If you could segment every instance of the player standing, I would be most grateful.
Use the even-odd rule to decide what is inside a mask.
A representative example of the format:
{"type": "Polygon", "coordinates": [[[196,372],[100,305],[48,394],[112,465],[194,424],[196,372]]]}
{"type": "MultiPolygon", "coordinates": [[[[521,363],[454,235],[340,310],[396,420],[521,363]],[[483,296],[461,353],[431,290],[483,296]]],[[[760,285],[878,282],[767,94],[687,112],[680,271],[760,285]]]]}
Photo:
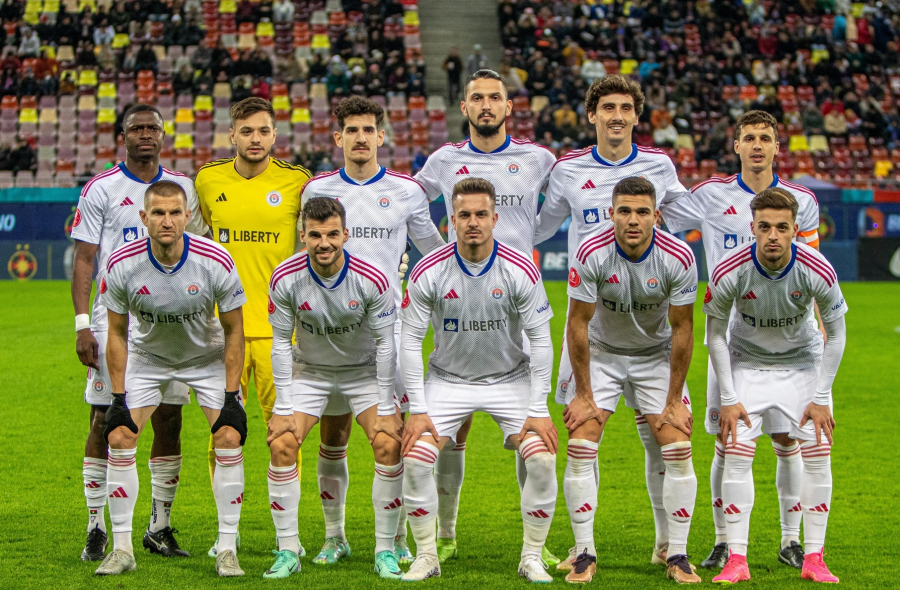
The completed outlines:
{"type": "MultiPolygon", "coordinates": [[[[786,181],[773,173],[772,162],[779,149],[776,118],[763,111],[749,111],[736,120],[734,150],[741,157],[742,173],[725,178],[712,178],[695,186],[687,196],[674,202],[666,209],[664,221],[671,230],[677,232],[694,229],[702,232],[708,272],[712,272],[723,258],[754,241],[750,204],[755,195],[768,188],[780,188],[792,194],[799,204],[797,241],[818,249],[819,207],[813,193],[804,187],[786,181]]],[[[777,460],[776,485],[779,499],[782,533],[779,561],[797,568],[802,568],[804,554],[799,538],[802,513],[799,507],[802,466],[799,443],[789,436],[791,424],[785,415],[773,408],[766,412],[763,418],[763,431],[771,437],[777,460]]],[[[725,442],[721,435],[718,420],[721,408],[719,387],[710,359],[708,367],[706,429],[708,433],[718,435],[710,475],[716,543],[708,557],[701,563],[701,567],[722,569],[728,558],[722,488],[725,457],[725,442]]]]}
{"type": "Polygon", "coordinates": [[[573,583],[589,583],[596,571],[596,552],[594,544],[594,519],[598,490],[594,472],[598,448],[605,424],[623,395],[633,395],[633,403],[644,417],[661,450],[665,468],[662,498],[668,521],[667,556],[667,576],[681,583],[701,583],[688,561],[686,547],[697,487],[691,456],[692,417],[684,383],[693,350],[693,304],[696,298],[697,274],[693,255],[686,245],[655,226],[659,216],[653,184],[642,177],[621,180],[613,190],[609,215],[614,227],[580,244],[569,274],[569,313],[566,331],[576,386],[568,389],[564,415],[569,432],[568,460],[564,481],[565,495],[576,543],[576,559],[566,581],[573,583]]]}
{"type": "MultiPolygon", "coordinates": [[[[107,539],[105,519],[107,458],[107,447],[103,437],[106,410],[112,402],[110,381],[106,361],[107,315],[99,297],[95,297],[92,311],[90,298],[95,259],[97,264],[97,285],[102,281],[110,254],[121,245],[147,237],[140,216],[143,194],[148,184],[161,180],[170,180],[180,185],[186,193],[189,208],[197,210],[197,198],[192,181],[182,174],[163,168],[158,164],[165,134],[162,117],[156,107],[137,103],[123,115],[123,138],[126,151],[126,161],[91,179],[82,190],[72,228],[75,250],[71,293],[76,315],[76,349],[81,363],[89,368],[84,400],[91,405],[91,425],[86,444],[83,465],[83,479],[89,514],[87,542],[81,556],[82,560],[98,561],[104,558],[107,539]]],[[[165,390],[159,407],[152,417],[154,435],[149,464],[153,497],[151,519],[142,544],[152,552],[168,556],[189,556],[179,546],[170,527],[170,513],[178,485],[182,460],[180,448],[181,405],[189,403],[189,389],[182,384],[172,381],[165,390]]],[[[188,222],[187,231],[201,236],[208,231],[200,216],[196,215],[188,222]]]]}
{"type": "Polygon", "coordinates": [[[401,507],[403,466],[400,453],[402,423],[394,402],[394,376],[396,365],[393,328],[397,316],[394,292],[385,275],[368,262],[343,250],[349,236],[344,207],[333,198],[315,198],[305,201],[302,214],[302,238],[308,250],[295,255],[277,267],[271,279],[269,313],[274,335],[272,361],[278,395],[267,433],[272,456],[268,474],[269,498],[280,550],[274,565],[263,576],[267,578],[282,578],[300,570],[297,513],[301,493],[295,460],[297,449],[320,418],[330,398],[340,396],[347,400],[373,447],[375,458],[372,499],[375,516],[375,570],[382,578],[399,579],[402,575],[393,548],[401,507]],[[292,362],[291,337],[296,338],[292,362]]]}
{"type": "Polygon", "coordinates": [[[832,492],[831,455],[833,420],[831,408],[831,391],[846,341],[844,314],[848,311],[835,272],[827,260],[813,248],[794,241],[799,229],[797,222],[799,205],[794,196],[780,187],[765,189],[751,200],[754,241],[723,260],[712,273],[705,299],[709,348],[721,393],[721,415],[719,421],[725,446],[724,482],[722,487],[729,555],[726,566],[712,582],[733,583],[751,579],[747,562],[750,516],[754,501],[752,463],[765,414],[775,408],[791,420],[790,438],[800,441],[803,472],[798,503],[802,510],[805,548],[801,577],[817,582],[839,582],[823,562],[823,550],[832,492]],[[823,349],[822,337],[813,318],[817,302],[827,336],[823,349]]]}
{"type": "Polygon", "coordinates": [[[183,232],[191,214],[184,189],[173,181],[158,181],[147,188],[140,217],[150,237],[119,248],[110,255],[99,289],[109,320],[107,362],[114,399],[108,411],[105,433],[109,444],[109,464],[107,481],[114,548],[95,572],[99,575],[116,575],[136,569],[131,540],[132,519],[139,486],[135,461],[136,447],[141,430],[159,405],[165,388],[176,379],[192,388],[212,430],[218,467],[212,483],[219,519],[219,551],[216,561],[217,574],[224,577],[243,575],[236,556],[236,538],[244,487],[242,447],[246,437],[246,415],[240,401],[239,383],[244,347],[241,306],[247,301],[236,269],[227,251],[208,239],[183,232]],[[129,316],[134,324],[129,334],[129,316]]]}
{"type": "MultiPolygon", "coordinates": [[[[276,394],[271,371],[272,330],[267,318],[267,302],[268,284],[275,267],[295,253],[301,190],[310,177],[308,170],[269,156],[275,141],[274,110],[270,102],[253,96],[237,103],[231,107],[231,139],[236,148],[236,157],[216,161],[203,166],[198,173],[196,182],[203,218],[211,228],[213,239],[226,248],[234,259],[241,274],[248,300],[244,317],[245,355],[240,387],[246,400],[252,372],[258,399],[266,424],[271,416],[276,394]]],[[[211,476],[216,466],[212,442],[210,438],[209,461],[211,476]]],[[[216,555],[214,545],[209,552],[210,557],[216,555]]]]}
{"type": "MultiPolygon", "coordinates": [[[[328,197],[340,200],[345,209],[350,237],[345,249],[355,256],[363,256],[388,279],[397,307],[401,299],[401,281],[396,267],[405,254],[408,234],[424,255],[445,244],[431,219],[423,187],[410,177],[387,169],[378,164],[377,151],[384,141],[383,121],[384,111],[378,104],[365,97],[353,96],[341,101],[334,111],[340,131],[334,133],[335,144],[344,150],[344,168],[312,178],[304,188],[301,200],[302,207],[311,198],[328,197]]],[[[330,396],[320,423],[321,443],[317,468],[319,491],[326,523],[326,541],[313,563],[334,563],[349,554],[350,548],[344,532],[344,515],[349,476],[346,453],[352,424],[351,406],[346,396],[330,396]]],[[[401,507],[396,539],[395,553],[400,564],[411,564],[412,558],[406,539],[406,510],[401,507]]],[[[409,408],[399,374],[395,381],[395,391],[403,413],[409,408]]],[[[400,323],[396,321],[394,330],[395,346],[399,346],[400,323]]]]}
{"type": "MultiPolygon", "coordinates": [[[[580,245],[610,229],[609,211],[614,186],[627,177],[643,177],[654,185],[658,206],[665,216],[666,207],[689,193],[678,180],[676,169],[666,154],[658,149],[639,146],[632,143],[632,132],[644,107],[644,96],[638,83],[620,75],[610,75],[592,83],[585,97],[585,111],[596,130],[597,145],[561,157],[551,172],[545,201],[541,210],[536,231],[535,243],[539,243],[553,236],[566,218],[572,216],[568,232],[568,258],[573,261],[580,245]]],[[[666,564],[667,514],[664,507],[663,490],[665,463],[647,422],[636,412],[637,429],[645,449],[645,477],[654,515],[656,538],[651,561],[657,564],[666,564]]],[[[564,339],[555,396],[558,403],[564,403],[572,374],[567,345],[564,339]]],[[[575,555],[570,551],[569,557],[557,569],[570,569],[575,555]]]]}
{"type": "MultiPolygon", "coordinates": [[[[527,140],[513,139],[506,132],[506,118],[512,113],[512,102],[499,74],[491,70],[482,69],[469,77],[464,88],[465,100],[460,103],[461,112],[468,120],[470,139],[459,144],[447,144],[434,152],[416,177],[425,189],[430,202],[444,195],[448,219],[453,213],[448,197],[458,181],[470,177],[486,179],[495,186],[498,220],[493,236],[507,246],[520,251],[530,258],[533,250],[539,196],[546,188],[549,172],[556,160],[554,154],[544,147],[527,140]]],[[[472,422],[468,419],[456,435],[455,444],[444,447],[434,468],[440,491],[438,514],[438,552],[441,562],[457,553],[455,533],[460,493],[464,476],[466,439],[472,422]]],[[[517,453],[517,472],[520,488],[524,485],[525,470],[522,458],[517,453]]],[[[543,558],[553,566],[560,561],[546,549],[543,558]]],[[[450,242],[456,240],[452,223],[448,230],[450,242]]]]}
{"type": "Polygon", "coordinates": [[[503,431],[505,448],[516,449],[524,459],[527,473],[521,495],[524,540],[518,572],[532,582],[552,582],[540,558],[555,508],[557,489],[555,468],[558,439],[546,405],[553,359],[549,320],[553,316],[538,270],[526,256],[491,237],[497,221],[494,186],[482,179],[468,177],[456,184],[451,194],[456,241],[424,258],[412,272],[402,307],[401,367],[410,402],[410,416],[403,432],[405,476],[403,489],[411,527],[417,546],[417,557],[402,580],[419,581],[440,574],[435,525],[439,494],[432,472],[440,449],[455,437],[462,424],[477,410],[490,414],[503,431]],[[430,356],[427,380],[423,381],[422,343],[430,323],[434,326],[435,350],[430,356]],[[530,357],[525,351],[522,340],[523,329],[531,345],[530,357]]]}

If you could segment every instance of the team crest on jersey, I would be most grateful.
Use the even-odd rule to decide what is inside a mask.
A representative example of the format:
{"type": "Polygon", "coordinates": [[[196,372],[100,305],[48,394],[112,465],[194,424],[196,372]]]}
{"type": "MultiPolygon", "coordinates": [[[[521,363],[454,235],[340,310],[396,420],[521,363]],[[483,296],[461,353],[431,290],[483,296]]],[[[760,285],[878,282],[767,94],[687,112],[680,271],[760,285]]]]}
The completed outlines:
{"type": "Polygon", "coordinates": [[[502,289],[498,287],[499,288],[494,288],[491,292],[491,294],[493,298],[498,300],[502,298],[504,294],[503,290],[502,289]]]}
{"type": "Polygon", "coordinates": [[[93,383],[93,390],[97,393],[101,393],[104,391],[105,387],[104,383],[100,380],[98,380],[93,383]]]}
{"type": "Polygon", "coordinates": [[[566,381],[562,381],[559,385],[559,389],[562,394],[566,394],[568,387],[568,382],[566,381]]]}
{"type": "Polygon", "coordinates": [[[191,284],[186,288],[186,292],[189,296],[194,297],[200,294],[201,290],[197,284],[191,284]]]}
{"type": "Polygon", "coordinates": [[[723,247],[726,249],[734,249],[737,245],[737,234],[724,234],[723,243],[723,247]]]}
{"type": "Polygon", "coordinates": [[[581,280],[579,275],[574,267],[572,267],[569,272],[568,281],[569,285],[573,287],[580,285],[581,280]]]}
{"type": "Polygon", "coordinates": [[[125,243],[131,242],[136,240],[138,236],[137,227],[129,227],[123,229],[123,239],[125,243]]]}
{"type": "Polygon", "coordinates": [[[454,318],[446,318],[444,321],[444,331],[453,332],[458,332],[458,320],[454,318]]]}
{"type": "Polygon", "coordinates": [[[718,422],[719,418],[719,411],[716,409],[710,409],[709,412],[709,417],[711,422],[716,423],[718,422]]]}
{"type": "Polygon", "coordinates": [[[102,277],[98,290],[101,295],[107,291],[107,284],[104,277],[103,279],[102,277]]]}
{"type": "Polygon", "coordinates": [[[404,295],[401,305],[402,308],[407,308],[410,304],[410,297],[408,291],[408,289],[406,289],[404,295]]]}
{"type": "Polygon", "coordinates": [[[386,209],[390,208],[392,204],[391,200],[387,196],[383,196],[378,200],[378,204],[382,209],[386,209]]]}
{"type": "Polygon", "coordinates": [[[584,209],[583,214],[585,223],[590,224],[595,224],[599,223],[600,219],[599,212],[597,208],[592,208],[588,209],[584,209]]]}
{"type": "Polygon", "coordinates": [[[76,208],[75,215],[72,224],[72,228],[76,227],[80,224],[82,220],[82,216],[79,209],[76,208]]]}
{"type": "Polygon", "coordinates": [[[659,282],[656,278],[652,277],[646,281],[647,287],[651,289],[655,289],[659,286],[659,282]]]}
{"type": "Polygon", "coordinates": [[[712,300],[713,296],[712,295],[711,290],[708,286],[704,297],[704,303],[708,303],[712,300]]]}
{"type": "Polygon", "coordinates": [[[798,301],[799,300],[803,297],[803,293],[799,291],[795,290],[790,295],[790,296],[794,301],[798,301]]]}
{"type": "Polygon", "coordinates": [[[348,307],[350,310],[354,310],[358,309],[359,305],[359,302],[355,300],[350,300],[348,303],[348,307]]]}
{"type": "Polygon", "coordinates": [[[275,311],[275,305],[270,296],[268,299],[268,313],[272,315],[275,311]]]}
{"type": "Polygon", "coordinates": [[[281,193],[277,191],[272,191],[266,196],[266,200],[269,205],[273,207],[277,207],[281,204],[283,199],[281,193]]]}
{"type": "Polygon", "coordinates": [[[517,163],[513,162],[514,163],[510,163],[507,167],[507,170],[509,174],[514,175],[518,174],[520,172],[521,168],[517,163]]]}

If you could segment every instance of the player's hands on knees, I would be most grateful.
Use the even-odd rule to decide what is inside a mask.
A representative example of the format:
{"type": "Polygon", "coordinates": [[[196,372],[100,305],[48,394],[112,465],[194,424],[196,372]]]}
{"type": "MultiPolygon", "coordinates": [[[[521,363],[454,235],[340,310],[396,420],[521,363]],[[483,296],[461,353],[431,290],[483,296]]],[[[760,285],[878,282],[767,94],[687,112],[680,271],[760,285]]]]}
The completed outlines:
{"type": "Polygon", "coordinates": [[[596,419],[600,422],[601,412],[591,396],[576,396],[572,401],[565,409],[563,414],[566,428],[571,432],[575,430],[591,419],[596,419]]]}
{"type": "Polygon", "coordinates": [[[417,441],[425,434],[429,434],[433,437],[435,441],[439,441],[439,436],[430,418],[426,412],[419,414],[410,414],[403,428],[403,434],[401,454],[404,456],[410,452],[417,441]]]}
{"type": "Polygon", "coordinates": [[[661,429],[664,424],[669,424],[690,437],[692,433],[693,421],[693,417],[690,411],[684,403],[679,399],[667,404],[660,415],[660,418],[657,430],[661,429]]]}
{"type": "Polygon", "coordinates": [[[301,433],[299,428],[293,415],[281,415],[273,414],[268,423],[268,435],[266,440],[267,444],[271,444],[276,439],[287,433],[292,434],[298,443],[302,445],[301,433]]]}
{"type": "Polygon", "coordinates": [[[737,445],[736,433],[738,421],[743,420],[748,429],[752,427],[750,419],[743,405],[739,401],[737,404],[721,407],[719,423],[723,441],[728,445],[728,435],[731,434],[732,438],[731,446],[737,445]]]}
{"type": "Polygon", "coordinates": [[[817,446],[822,444],[822,435],[824,434],[829,444],[833,444],[833,431],[836,425],[829,406],[827,405],[818,405],[812,402],[806,407],[800,422],[801,429],[809,419],[812,421],[815,429],[817,446]]]}
{"type": "Polygon", "coordinates": [[[373,444],[378,433],[382,433],[392,438],[402,445],[403,441],[402,434],[404,425],[398,413],[388,415],[378,415],[375,420],[371,438],[369,442],[373,444]]]}
{"type": "Polygon", "coordinates": [[[558,432],[556,427],[550,417],[528,417],[525,422],[519,436],[520,440],[524,439],[525,435],[530,431],[538,435],[544,442],[552,454],[558,453],[558,432]]]}
{"type": "Polygon", "coordinates": [[[85,366],[90,367],[96,370],[100,369],[98,364],[99,356],[99,347],[98,342],[90,329],[86,328],[76,333],[76,352],[81,363],[85,366]]]}

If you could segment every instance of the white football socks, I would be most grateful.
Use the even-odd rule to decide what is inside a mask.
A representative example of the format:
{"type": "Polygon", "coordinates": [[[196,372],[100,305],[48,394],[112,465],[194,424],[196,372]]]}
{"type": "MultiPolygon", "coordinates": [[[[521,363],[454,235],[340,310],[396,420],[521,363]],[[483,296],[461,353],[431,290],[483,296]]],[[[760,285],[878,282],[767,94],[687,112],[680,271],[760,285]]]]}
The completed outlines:
{"type": "Polygon", "coordinates": [[[817,445],[815,441],[804,441],[801,446],[803,467],[803,474],[800,497],[800,501],[803,508],[804,550],[807,555],[821,552],[824,546],[829,512],[831,505],[832,485],[831,461],[830,457],[831,447],[823,437],[823,445],[817,445]]]}
{"type": "Polygon", "coordinates": [[[792,541],[799,542],[800,527],[802,518],[802,512],[800,502],[800,493],[803,476],[803,464],[800,454],[800,444],[795,440],[791,446],[783,446],[773,441],[772,444],[777,458],[776,485],[779,500],[782,535],[782,548],[788,545],[792,541]]]}
{"type": "Polygon", "coordinates": [[[663,488],[663,500],[668,522],[668,558],[678,555],[687,555],[687,543],[691,521],[695,506],[697,487],[697,481],[692,463],[691,442],[685,441],[672,443],[661,447],[661,453],[666,465],[663,488]]]}
{"type": "Polygon", "coordinates": [[[438,538],[455,538],[456,534],[455,529],[458,515],[459,499],[464,477],[466,443],[452,444],[448,442],[440,452],[435,467],[435,477],[438,495],[438,538]]]}
{"type": "Polygon", "coordinates": [[[403,462],[392,466],[388,466],[375,463],[375,475],[372,488],[372,499],[375,516],[375,554],[385,551],[394,551],[394,540],[398,526],[398,522],[403,505],[403,462]]]}
{"type": "Polygon", "coordinates": [[[663,490],[667,464],[664,460],[660,447],[652,433],[651,429],[644,416],[635,415],[637,429],[645,450],[645,476],[647,489],[654,515],[655,533],[655,547],[659,548],[669,542],[669,534],[667,512],[663,502],[663,490]]]}
{"type": "Polygon", "coordinates": [[[558,491],[556,472],[556,456],[551,454],[547,446],[540,437],[532,437],[522,443],[516,455],[523,457],[527,473],[526,481],[522,490],[520,504],[524,529],[522,556],[530,554],[540,556],[552,522],[558,491]]]}
{"type": "Polygon", "coordinates": [[[586,549],[590,555],[596,555],[593,533],[594,525],[594,518],[598,495],[598,481],[595,475],[598,443],[583,439],[569,439],[567,450],[568,459],[564,479],[564,493],[576,544],[576,551],[579,555],[586,549]]]}
{"type": "Polygon", "coordinates": [[[108,454],[107,489],[109,509],[113,535],[113,547],[133,554],[133,550],[131,538],[133,513],[139,489],[139,484],[135,458],[136,448],[128,449],[115,449],[109,448],[108,454]]]}
{"type": "Polygon", "coordinates": [[[149,458],[149,468],[151,476],[152,500],[151,516],[149,526],[150,532],[157,532],[169,526],[172,506],[178,487],[182,462],[182,455],[149,458]]]}
{"type": "Polygon", "coordinates": [[[107,473],[108,465],[106,460],[84,456],[83,465],[83,473],[84,493],[89,514],[87,529],[88,533],[98,527],[103,532],[107,531],[105,520],[105,510],[107,494],[107,473]]]}
{"type": "Polygon", "coordinates": [[[241,448],[231,449],[222,449],[216,448],[216,468],[213,480],[213,491],[217,508],[219,536],[216,549],[220,553],[227,550],[236,551],[236,540],[244,493],[244,469],[242,452],[241,448]]]}
{"type": "Polygon", "coordinates": [[[325,524],[325,537],[336,537],[346,541],[344,529],[345,521],[345,508],[347,491],[349,484],[349,474],[347,462],[347,446],[336,447],[325,445],[320,445],[317,466],[317,480],[325,524]]]}
{"type": "MultiPolygon", "coordinates": [[[[401,507],[399,512],[397,530],[396,529],[395,543],[398,541],[406,543],[407,534],[407,511],[405,503],[401,507]]],[[[401,485],[401,492],[402,490],[402,483],[401,485]]],[[[401,500],[403,497],[401,494],[401,500]]]]}
{"type": "Polygon", "coordinates": [[[521,493],[524,488],[526,482],[527,476],[527,470],[524,459],[522,457],[518,449],[515,454],[516,458],[516,472],[517,482],[521,493]]]}
{"type": "Polygon", "coordinates": [[[279,550],[289,550],[299,555],[298,522],[298,508],[301,495],[301,491],[296,463],[290,466],[282,467],[276,467],[270,463],[267,477],[270,508],[275,527],[279,550]]]}
{"type": "Polygon", "coordinates": [[[725,466],[722,486],[724,511],[729,549],[736,554],[746,556],[749,534],[750,517],[755,499],[752,467],[756,443],[750,441],[738,443],[733,446],[726,446],[725,466]]]}
{"type": "Polygon", "coordinates": [[[725,462],[725,446],[717,439],[715,442],[715,450],[710,471],[710,483],[712,499],[713,517],[716,539],[715,544],[727,543],[726,522],[725,523],[722,489],[722,482],[724,474],[725,462]]]}
{"type": "Polygon", "coordinates": [[[438,456],[438,448],[420,440],[415,443],[413,449],[403,458],[404,468],[403,493],[410,527],[417,547],[417,555],[429,554],[435,556],[437,555],[435,522],[438,509],[437,488],[433,474],[434,465],[438,456]]]}

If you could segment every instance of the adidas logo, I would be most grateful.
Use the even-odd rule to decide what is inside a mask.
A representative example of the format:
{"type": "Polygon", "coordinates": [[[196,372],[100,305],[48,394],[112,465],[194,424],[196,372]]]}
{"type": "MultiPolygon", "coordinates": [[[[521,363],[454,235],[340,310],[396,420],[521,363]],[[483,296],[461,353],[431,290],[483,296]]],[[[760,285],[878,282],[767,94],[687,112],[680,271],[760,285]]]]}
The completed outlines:
{"type": "Polygon", "coordinates": [[[589,503],[585,503],[579,508],[574,512],[579,513],[585,513],[590,511],[594,509],[592,507],[589,503]]]}
{"type": "Polygon", "coordinates": [[[758,298],[752,290],[742,297],[742,299],[747,300],[755,300],[758,298]]]}
{"type": "Polygon", "coordinates": [[[716,498],[713,503],[713,507],[716,508],[720,508],[724,505],[723,504],[722,498],[716,498]]]}
{"type": "Polygon", "coordinates": [[[125,206],[132,205],[134,204],[132,200],[128,197],[126,197],[119,205],[120,207],[125,206]]]}
{"type": "Polygon", "coordinates": [[[801,512],[802,510],[801,504],[798,502],[795,506],[788,510],[790,511],[787,512],[801,512]]]}
{"type": "Polygon", "coordinates": [[[302,305],[298,307],[299,310],[306,311],[311,311],[311,307],[308,302],[305,301],[302,305]]]}
{"type": "Polygon", "coordinates": [[[400,401],[401,404],[408,403],[409,403],[409,399],[407,394],[404,394],[400,401]]]}
{"type": "Polygon", "coordinates": [[[385,510],[395,509],[400,507],[401,505],[402,507],[402,502],[399,498],[395,498],[390,504],[384,507],[385,510]]]}
{"type": "Polygon", "coordinates": [[[811,508],[809,510],[822,513],[823,512],[829,512],[829,510],[826,504],[824,503],[823,503],[819,505],[811,508]]]}
{"type": "Polygon", "coordinates": [[[687,395],[682,398],[682,403],[685,405],[690,405],[690,401],[687,395]]]}
{"type": "Polygon", "coordinates": [[[239,496],[234,500],[229,503],[231,504],[242,504],[244,495],[243,492],[242,492],[240,496],[239,496]]]}
{"type": "Polygon", "coordinates": [[[430,513],[422,508],[419,508],[411,512],[408,512],[408,516],[420,517],[424,517],[430,513]]]}
{"type": "Polygon", "coordinates": [[[549,518],[549,515],[544,511],[540,509],[539,510],[526,513],[529,517],[530,516],[537,518],[549,518]]]}
{"type": "Polygon", "coordinates": [[[102,487],[97,482],[93,481],[92,481],[84,485],[86,488],[95,489],[102,487]]]}
{"type": "Polygon", "coordinates": [[[462,166],[456,173],[456,175],[466,175],[470,174],[468,169],[466,166],[462,166]]]}
{"type": "Polygon", "coordinates": [[[736,210],[734,206],[732,206],[728,208],[728,209],[724,211],[723,215],[735,215],[737,214],[736,210]]]}
{"type": "Polygon", "coordinates": [[[672,514],[676,516],[684,518],[690,518],[691,516],[685,508],[682,508],[672,514]]]}
{"type": "Polygon", "coordinates": [[[226,195],[225,197],[224,191],[218,198],[217,196],[216,202],[226,202],[227,200],[226,195]]]}
{"type": "Polygon", "coordinates": [[[327,500],[334,500],[334,497],[327,492],[328,491],[324,491],[320,493],[320,499],[327,500]]]}
{"type": "Polygon", "coordinates": [[[284,511],[285,509],[280,505],[276,502],[272,502],[270,505],[270,509],[277,511],[284,511]]]}
{"type": "Polygon", "coordinates": [[[613,276],[609,278],[605,281],[606,283],[615,284],[620,284],[620,282],[616,274],[613,275],[613,276]]]}
{"type": "Polygon", "coordinates": [[[458,299],[459,297],[453,288],[442,298],[447,299],[458,299]]]}
{"type": "Polygon", "coordinates": [[[109,497],[116,498],[128,498],[128,496],[124,489],[120,485],[113,493],[109,495],[109,497]]]}
{"type": "Polygon", "coordinates": [[[165,482],[164,485],[174,485],[178,483],[180,479],[180,476],[177,476],[173,479],[165,482]]]}
{"type": "Polygon", "coordinates": [[[583,190],[597,188],[591,180],[588,180],[585,184],[581,186],[582,191],[583,190]]]}
{"type": "Polygon", "coordinates": [[[729,506],[725,508],[724,513],[729,515],[740,514],[741,512],[734,504],[730,504],[729,506]]]}
{"type": "Polygon", "coordinates": [[[150,293],[147,287],[146,286],[142,286],[137,292],[137,294],[144,295],[150,295],[150,293]]]}

